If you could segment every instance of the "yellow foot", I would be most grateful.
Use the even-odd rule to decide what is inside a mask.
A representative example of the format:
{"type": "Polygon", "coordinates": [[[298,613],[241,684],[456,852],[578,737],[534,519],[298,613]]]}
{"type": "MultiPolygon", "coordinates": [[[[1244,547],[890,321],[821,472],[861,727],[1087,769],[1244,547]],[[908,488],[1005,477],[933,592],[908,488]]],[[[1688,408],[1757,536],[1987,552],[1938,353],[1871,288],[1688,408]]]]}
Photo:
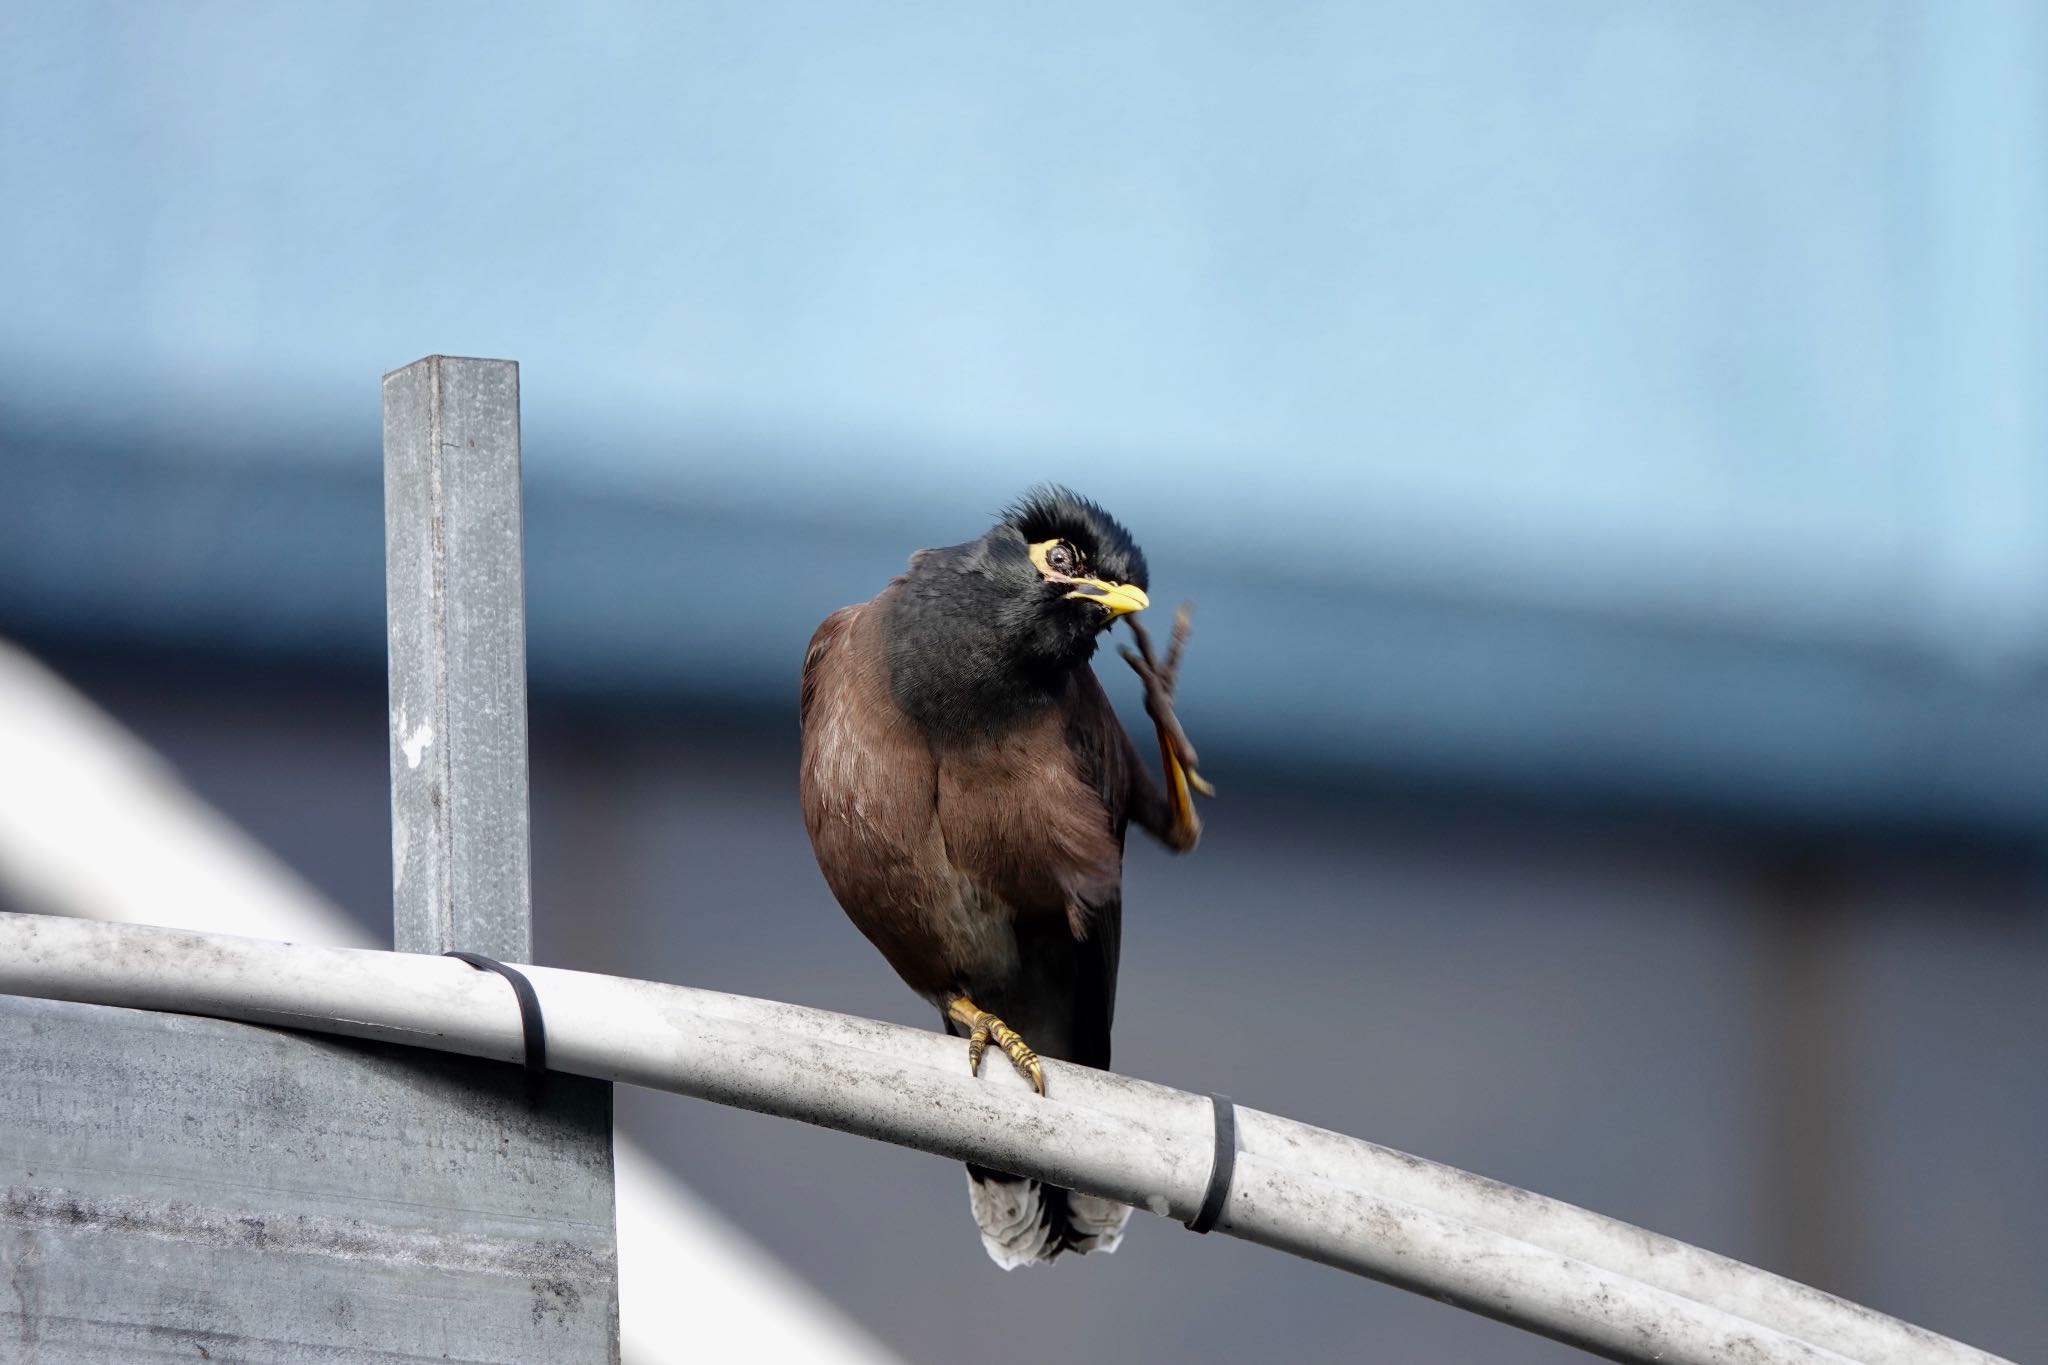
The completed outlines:
{"type": "Polygon", "coordinates": [[[965,996],[957,996],[947,1003],[947,1015],[950,1020],[969,1029],[969,1060],[971,1073],[978,1075],[981,1058],[990,1040],[1003,1050],[1015,1066],[1031,1083],[1038,1094],[1045,1095],[1045,1086],[1040,1059],[1018,1034],[999,1018],[981,1009],[965,996]]]}

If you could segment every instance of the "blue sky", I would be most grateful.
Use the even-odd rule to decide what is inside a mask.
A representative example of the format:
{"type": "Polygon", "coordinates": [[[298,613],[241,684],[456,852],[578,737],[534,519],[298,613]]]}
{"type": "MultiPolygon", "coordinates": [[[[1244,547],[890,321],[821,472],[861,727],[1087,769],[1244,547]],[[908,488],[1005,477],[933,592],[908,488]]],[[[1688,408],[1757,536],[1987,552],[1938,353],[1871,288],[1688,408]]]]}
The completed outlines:
{"type": "Polygon", "coordinates": [[[946,512],[1051,473],[1263,556],[1491,591],[1729,611],[1808,624],[2039,645],[2044,579],[2042,405],[2020,376],[2043,371],[2044,20],[2021,5],[1464,5],[1436,7],[894,7],[51,5],[9,7],[0,94],[0,247],[15,264],[0,336],[13,402],[217,414],[289,426],[358,410],[375,374],[429,349],[519,357],[538,433],[578,433],[573,474],[722,503],[912,500],[946,512]],[[692,458],[721,433],[758,452],[741,466],[692,458]]]}
{"type": "MultiPolygon", "coordinates": [[[[913,546],[969,537],[1025,484],[1059,478],[1101,498],[1212,599],[1270,615],[1239,652],[1272,661],[1318,619],[1258,591],[1279,581],[1885,651],[2006,690],[2031,686],[2048,648],[2048,11],[2017,2],[1617,5],[1468,0],[1443,6],[544,6],[17,4],[0,13],[0,432],[80,433],[66,478],[99,489],[89,466],[111,448],[141,459],[377,469],[376,376],[432,350],[520,360],[531,487],[584,490],[755,528],[795,575],[876,587],[803,528],[859,528],[897,562],[913,546]]],[[[748,635],[818,603],[732,604],[736,619],[668,622],[674,594],[589,558],[585,578],[617,591],[563,618],[614,639],[716,629],[765,676],[785,672],[785,640],[748,635]]],[[[169,593],[144,508],[104,547],[68,523],[38,571],[169,593]]],[[[216,615],[311,570],[248,553],[247,584],[191,578],[216,615]]],[[[1505,645],[1460,658],[1421,644],[1423,677],[1534,668],[1505,645]]],[[[1588,666],[1560,646],[1538,693],[1572,694],[1588,666]]],[[[1443,725],[1470,736],[1504,703],[1494,698],[1443,725]]],[[[1662,683],[1599,680],[1624,705],[1662,683]]],[[[1245,692],[1277,695],[1284,678],[1242,676],[1245,692]]],[[[1693,703],[1666,697],[1676,734],[1693,703]]],[[[1366,661],[1387,641],[1346,641],[1366,661]]]]}

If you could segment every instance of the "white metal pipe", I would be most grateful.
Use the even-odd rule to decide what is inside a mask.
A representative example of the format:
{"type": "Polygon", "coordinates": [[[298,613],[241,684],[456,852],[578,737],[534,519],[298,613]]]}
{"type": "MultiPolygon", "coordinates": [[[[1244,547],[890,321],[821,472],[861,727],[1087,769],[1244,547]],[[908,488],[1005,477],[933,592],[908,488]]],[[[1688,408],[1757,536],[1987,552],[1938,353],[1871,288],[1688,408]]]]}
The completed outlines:
{"type": "MultiPolygon", "coordinates": [[[[1862,1362],[1869,1365],[2001,1365],[1994,1356],[1731,1260],[1526,1191],[1258,1111],[1240,1109],[1240,1152],[1230,1198],[1216,1229],[1387,1282],[1625,1361],[1862,1362]]],[[[1000,1066],[970,1078],[958,1039],[870,1020],[675,986],[531,966],[556,1069],[697,1096],[1031,1175],[1186,1220],[1197,1209],[1209,1176],[1214,1132],[1207,1098],[1080,1067],[1049,1063],[1045,1098],[1000,1066]]],[[[0,992],[208,1015],[392,1041],[510,1062],[521,1055],[520,1018],[504,981],[450,960],[29,916],[0,915],[0,992]]]]}

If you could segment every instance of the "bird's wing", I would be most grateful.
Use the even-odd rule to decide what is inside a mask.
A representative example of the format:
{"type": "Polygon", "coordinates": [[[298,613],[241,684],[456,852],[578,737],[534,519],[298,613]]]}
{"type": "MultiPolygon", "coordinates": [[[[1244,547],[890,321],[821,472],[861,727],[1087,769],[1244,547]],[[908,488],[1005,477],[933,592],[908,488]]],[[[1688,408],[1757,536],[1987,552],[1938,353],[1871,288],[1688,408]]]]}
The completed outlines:
{"type": "Polygon", "coordinates": [[[860,606],[847,606],[831,612],[815,631],[807,647],[800,673],[800,726],[806,733],[810,730],[812,713],[823,681],[819,671],[821,662],[842,640],[850,622],[860,610],[860,606]]]}
{"type": "MultiPolygon", "coordinates": [[[[1146,775],[1136,750],[1092,670],[1079,669],[1068,725],[1068,742],[1082,780],[1101,797],[1104,816],[1121,850],[1134,794],[1134,783],[1146,775]]],[[[1079,956],[1074,1020],[1077,1060],[1093,1066],[1108,1068],[1120,954],[1122,905],[1120,879],[1087,906],[1087,938],[1075,946],[1079,956]]]]}
{"type": "Polygon", "coordinates": [[[958,897],[935,817],[936,762],[928,745],[892,702],[878,622],[880,600],[833,612],[814,634],[803,664],[800,703],[802,727],[800,802],[820,868],[845,912],[913,989],[931,996],[948,989],[953,975],[945,943],[930,932],[938,909],[958,897]]]}
{"type": "Polygon", "coordinates": [[[1068,711],[1067,742],[1074,755],[1079,776],[1100,797],[1105,815],[1116,838],[1121,845],[1141,780],[1149,778],[1137,751],[1092,669],[1084,667],[1076,672],[1074,691],[1068,711]]]}

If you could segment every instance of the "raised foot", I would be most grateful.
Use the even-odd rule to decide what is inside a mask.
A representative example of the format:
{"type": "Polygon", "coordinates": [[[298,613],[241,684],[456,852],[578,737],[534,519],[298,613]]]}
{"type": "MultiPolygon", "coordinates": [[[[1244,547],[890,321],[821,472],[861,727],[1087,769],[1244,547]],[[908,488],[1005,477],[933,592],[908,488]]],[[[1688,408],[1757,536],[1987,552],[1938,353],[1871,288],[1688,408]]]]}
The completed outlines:
{"type": "Polygon", "coordinates": [[[1197,845],[1203,825],[1194,805],[1194,794],[1213,797],[1216,790],[1200,775],[1197,755],[1174,711],[1174,698],[1178,674],[1190,627],[1190,606],[1184,603],[1176,613],[1169,645],[1163,661],[1154,653],[1148,634],[1134,618],[1126,618],[1138,648],[1120,651],[1144,684],[1146,710],[1155,723],[1166,780],[1166,808],[1162,816],[1145,820],[1145,826],[1173,850],[1186,853],[1197,845]]]}
{"type": "Polygon", "coordinates": [[[947,1018],[969,1030],[968,1049],[970,1073],[978,1075],[981,1058],[991,1040],[1007,1055],[1017,1070],[1029,1080],[1038,1094],[1046,1094],[1041,1060],[1018,1034],[998,1017],[980,1008],[964,995],[948,1002],[947,1018]]]}
{"type": "Polygon", "coordinates": [[[1119,652],[1142,680],[1147,713],[1154,721],[1171,779],[1206,796],[1214,796],[1214,788],[1198,774],[1198,756],[1180,723],[1173,705],[1180,667],[1191,627],[1192,604],[1183,603],[1176,611],[1165,658],[1161,660],[1155,653],[1148,634],[1134,616],[1125,619],[1139,648],[1124,648],[1119,652]]]}

